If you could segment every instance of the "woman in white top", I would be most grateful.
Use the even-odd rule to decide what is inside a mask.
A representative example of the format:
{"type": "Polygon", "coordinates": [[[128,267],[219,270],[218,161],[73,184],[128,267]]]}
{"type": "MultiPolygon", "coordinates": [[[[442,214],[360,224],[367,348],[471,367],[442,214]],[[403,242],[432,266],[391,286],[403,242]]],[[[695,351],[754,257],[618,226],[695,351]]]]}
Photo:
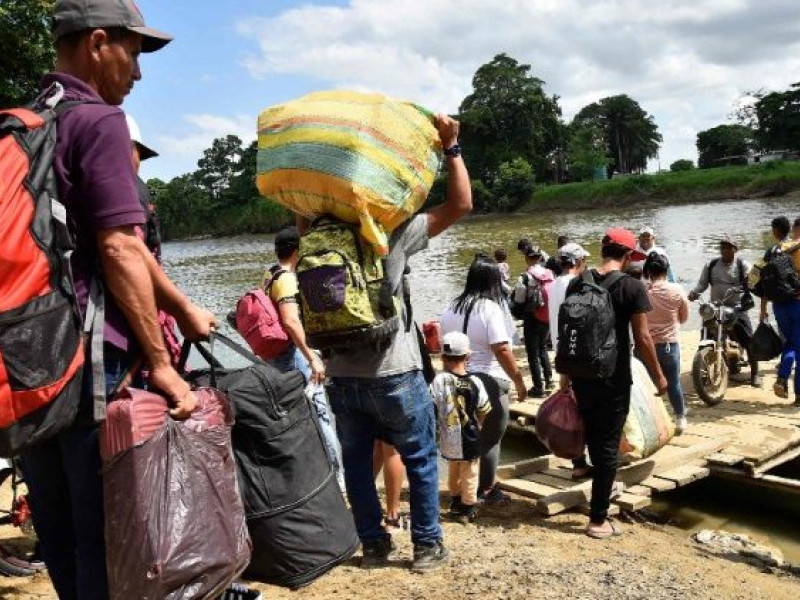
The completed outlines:
{"type": "Polygon", "coordinates": [[[466,333],[470,340],[471,354],[468,364],[469,372],[478,374],[486,387],[493,407],[481,428],[481,456],[479,482],[479,498],[490,504],[506,503],[508,499],[495,485],[496,473],[500,452],[500,443],[508,423],[509,416],[508,393],[513,381],[518,399],[526,398],[526,389],[515,359],[511,343],[514,331],[513,321],[508,311],[501,284],[501,275],[497,263],[485,254],[478,254],[469,269],[464,292],[454,299],[442,315],[440,320],[442,336],[454,330],[466,333]]]}

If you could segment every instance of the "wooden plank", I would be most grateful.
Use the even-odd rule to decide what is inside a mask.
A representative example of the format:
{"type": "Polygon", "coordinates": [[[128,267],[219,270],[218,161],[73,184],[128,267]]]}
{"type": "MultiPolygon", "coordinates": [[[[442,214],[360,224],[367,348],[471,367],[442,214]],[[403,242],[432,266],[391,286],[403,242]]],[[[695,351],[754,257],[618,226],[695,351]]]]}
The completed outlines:
{"type": "Polygon", "coordinates": [[[500,481],[498,484],[501,489],[527,497],[537,499],[549,496],[561,492],[561,490],[537,483],[521,479],[509,479],[511,480],[500,481]]]}
{"type": "Polygon", "coordinates": [[[641,482],[640,486],[645,486],[656,492],[663,492],[675,489],[678,485],[673,481],[665,480],[658,477],[650,477],[641,482]]]}
{"type": "Polygon", "coordinates": [[[498,479],[509,479],[520,478],[526,475],[536,472],[543,471],[551,467],[554,455],[547,455],[500,466],[497,470],[497,475],[498,479]]]}
{"type": "MultiPolygon", "coordinates": [[[[549,496],[540,498],[536,505],[544,515],[554,515],[589,501],[591,492],[591,480],[575,484],[572,488],[561,490],[549,496]]],[[[634,485],[645,479],[651,475],[655,464],[651,458],[619,468],[616,479],[623,482],[627,485],[634,485]]]]}
{"type": "Polygon", "coordinates": [[[724,439],[708,440],[708,442],[686,449],[669,446],[663,448],[649,458],[654,461],[654,474],[658,474],[705,457],[716,452],[726,445],[728,440],[724,439]]]}
{"type": "Polygon", "coordinates": [[[644,485],[640,484],[626,489],[626,492],[634,495],[641,496],[649,497],[653,494],[653,489],[644,485]]]}
{"type": "Polygon", "coordinates": [[[612,502],[623,510],[628,511],[636,511],[651,505],[651,499],[648,497],[635,495],[630,493],[624,492],[612,502]]]}
{"type": "Polygon", "coordinates": [[[772,469],[800,456],[800,446],[796,446],[773,457],[760,463],[756,463],[749,461],[745,461],[744,464],[745,469],[749,474],[756,475],[763,474],[772,469]]]}
{"type": "Polygon", "coordinates": [[[678,447],[687,448],[707,443],[709,439],[715,439],[710,436],[705,436],[687,433],[675,436],[670,440],[669,445],[678,446],[678,447]]]}
{"type": "Polygon", "coordinates": [[[523,479],[559,489],[573,488],[576,482],[553,476],[542,473],[536,473],[523,477],[523,479]]]}
{"type": "Polygon", "coordinates": [[[745,460],[743,456],[722,452],[718,452],[705,457],[709,464],[732,467],[740,464],[745,460]]]}
{"type": "Polygon", "coordinates": [[[572,468],[557,467],[559,468],[551,468],[543,471],[542,473],[553,477],[557,477],[571,482],[575,484],[590,478],[584,478],[580,480],[576,480],[572,478],[572,468]]]}
{"type": "Polygon", "coordinates": [[[658,474],[658,478],[675,482],[679,487],[701,478],[707,477],[710,473],[710,469],[706,467],[699,467],[689,465],[683,466],[658,474]]]}

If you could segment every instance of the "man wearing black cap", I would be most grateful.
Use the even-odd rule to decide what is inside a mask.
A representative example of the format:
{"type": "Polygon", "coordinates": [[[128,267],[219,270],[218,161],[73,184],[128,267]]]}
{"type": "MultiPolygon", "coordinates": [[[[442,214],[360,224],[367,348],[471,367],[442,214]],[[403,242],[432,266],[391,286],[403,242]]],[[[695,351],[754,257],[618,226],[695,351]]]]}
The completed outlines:
{"type": "Polygon", "coordinates": [[[62,203],[66,206],[72,222],[76,245],[71,261],[79,305],[85,313],[92,292],[92,303],[105,309],[105,327],[97,326],[93,356],[97,377],[92,376],[91,360],[87,356],[81,410],[73,425],[63,433],[23,454],[22,460],[42,553],[59,598],[103,599],[108,597],[104,536],[102,483],[96,421],[103,417],[103,386],[107,393],[131,364],[143,356],[148,368],[150,386],[163,392],[173,405],[172,414],[178,418],[188,416],[197,402],[189,387],[171,365],[156,314],[159,308],[174,315],[186,339],[195,340],[207,337],[215,319],[211,313],[191,303],[164,274],[135,230],[145,222],[131,162],[131,140],[120,104],[141,77],[138,61],[139,53],[157,51],[173,38],[146,26],[140,12],[131,0],[56,0],[52,24],[57,56],[56,70],[43,78],[43,95],[78,103],[60,112],[53,166],[62,203]],[[105,301],[97,291],[101,280],[105,301]]]}

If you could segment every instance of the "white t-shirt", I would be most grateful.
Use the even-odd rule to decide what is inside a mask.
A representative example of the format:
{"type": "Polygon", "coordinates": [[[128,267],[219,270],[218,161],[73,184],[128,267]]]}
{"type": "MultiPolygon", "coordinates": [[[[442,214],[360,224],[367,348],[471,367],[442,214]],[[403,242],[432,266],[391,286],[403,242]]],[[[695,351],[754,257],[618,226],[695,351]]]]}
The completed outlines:
{"type": "MultiPolygon", "coordinates": [[[[505,342],[511,344],[514,328],[513,322],[507,310],[492,300],[481,299],[476,302],[471,313],[466,334],[470,341],[471,355],[468,362],[468,371],[473,372],[486,373],[496,378],[510,380],[492,352],[491,345],[505,342]]],[[[454,331],[462,332],[464,323],[464,313],[455,313],[449,306],[440,317],[441,335],[454,331]]]]}
{"type": "Polygon", "coordinates": [[[556,278],[549,290],[549,303],[548,307],[550,332],[553,348],[556,349],[558,341],[558,315],[561,304],[564,302],[568,286],[570,282],[576,275],[565,274],[556,278]]]}

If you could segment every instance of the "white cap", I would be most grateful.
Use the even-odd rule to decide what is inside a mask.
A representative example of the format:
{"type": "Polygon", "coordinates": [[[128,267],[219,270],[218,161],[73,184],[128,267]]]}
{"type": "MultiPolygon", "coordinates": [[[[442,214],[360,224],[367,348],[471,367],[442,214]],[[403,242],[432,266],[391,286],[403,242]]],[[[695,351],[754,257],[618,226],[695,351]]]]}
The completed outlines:
{"type": "Polygon", "coordinates": [[[577,243],[569,242],[557,250],[556,255],[559,260],[577,261],[591,256],[590,253],[577,243]]]}
{"type": "Polygon", "coordinates": [[[125,114],[131,140],[132,142],[137,144],[139,148],[140,160],[146,160],[158,156],[158,154],[147,146],[142,142],[141,131],[135,119],[130,114],[126,113],[125,114]]]}
{"type": "Polygon", "coordinates": [[[644,235],[653,236],[654,236],[654,229],[650,227],[644,227],[640,232],[640,236],[644,235]]]}
{"type": "Polygon", "coordinates": [[[468,337],[464,333],[457,331],[446,333],[442,338],[442,354],[445,356],[465,356],[470,354],[470,342],[468,337]]]}

